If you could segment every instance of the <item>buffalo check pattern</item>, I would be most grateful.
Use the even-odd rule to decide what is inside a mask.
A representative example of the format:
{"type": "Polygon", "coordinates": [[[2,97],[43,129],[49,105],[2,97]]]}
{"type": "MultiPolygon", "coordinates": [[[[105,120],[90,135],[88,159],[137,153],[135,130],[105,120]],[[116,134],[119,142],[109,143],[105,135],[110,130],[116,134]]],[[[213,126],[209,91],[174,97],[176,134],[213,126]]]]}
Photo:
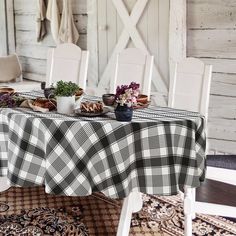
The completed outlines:
{"type": "MultiPolygon", "coordinates": [[[[12,186],[22,186],[45,185],[46,193],[74,196],[84,196],[99,191],[112,198],[124,198],[132,191],[139,191],[144,193],[153,194],[169,195],[176,194],[181,186],[198,187],[205,177],[205,137],[204,118],[197,113],[161,107],[151,106],[147,108],[134,111],[134,116],[132,122],[117,122],[112,111],[101,117],[80,117],[75,115],[67,116],[54,113],[39,113],[23,108],[10,109],[10,108],[1,109],[0,124],[0,175],[7,175],[12,186]]],[[[39,92],[35,92],[21,94],[27,97],[36,97],[43,95],[39,92]]],[[[85,96],[85,100],[97,100],[99,97],[85,96]]]]}

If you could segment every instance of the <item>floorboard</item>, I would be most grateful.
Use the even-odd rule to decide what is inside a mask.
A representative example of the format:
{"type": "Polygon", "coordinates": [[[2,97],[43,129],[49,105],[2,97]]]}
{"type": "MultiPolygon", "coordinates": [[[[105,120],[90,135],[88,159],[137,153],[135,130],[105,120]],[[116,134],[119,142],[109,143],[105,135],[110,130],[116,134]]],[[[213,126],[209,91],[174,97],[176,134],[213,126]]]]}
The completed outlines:
{"type": "Polygon", "coordinates": [[[197,189],[197,192],[196,197],[197,201],[204,202],[220,204],[232,206],[236,206],[236,186],[227,184],[220,182],[206,179],[202,186],[197,189]]]}

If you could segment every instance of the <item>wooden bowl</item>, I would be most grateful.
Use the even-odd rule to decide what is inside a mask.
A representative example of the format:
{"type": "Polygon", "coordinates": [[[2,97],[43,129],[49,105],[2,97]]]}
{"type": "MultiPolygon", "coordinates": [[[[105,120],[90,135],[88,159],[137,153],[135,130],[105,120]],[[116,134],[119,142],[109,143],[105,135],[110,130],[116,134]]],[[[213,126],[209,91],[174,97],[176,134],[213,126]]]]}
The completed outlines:
{"type": "Polygon", "coordinates": [[[140,94],[137,99],[137,103],[145,104],[148,103],[148,96],[143,94],[140,94]]]}
{"type": "Polygon", "coordinates": [[[115,94],[103,94],[102,97],[103,103],[107,106],[113,106],[115,102],[115,94]]]}
{"type": "Polygon", "coordinates": [[[84,92],[82,88],[79,88],[75,93],[75,95],[76,97],[80,97],[84,92]]]}
{"type": "Polygon", "coordinates": [[[13,88],[3,87],[1,88],[0,89],[0,94],[11,94],[15,92],[15,90],[13,88]]]}

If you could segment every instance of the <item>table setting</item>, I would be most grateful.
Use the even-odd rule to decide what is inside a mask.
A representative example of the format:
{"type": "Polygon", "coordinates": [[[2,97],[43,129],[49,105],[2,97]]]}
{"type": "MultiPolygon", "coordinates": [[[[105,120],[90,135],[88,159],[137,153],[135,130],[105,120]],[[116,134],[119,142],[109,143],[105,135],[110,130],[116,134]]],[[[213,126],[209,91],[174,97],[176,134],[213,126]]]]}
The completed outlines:
{"type": "Polygon", "coordinates": [[[44,83],[42,83],[42,87],[43,93],[36,98],[27,98],[22,94],[15,92],[14,89],[8,88],[0,88],[0,102],[2,99],[2,106],[0,103],[0,107],[5,108],[21,107],[22,108],[30,108],[34,111],[39,112],[45,112],[56,111],[60,114],[74,115],[78,115],[90,117],[100,116],[113,111],[118,121],[131,121],[133,112],[133,109],[140,109],[148,107],[150,103],[147,95],[140,94],[139,89],[140,85],[134,82],[129,85],[122,85],[117,87],[116,94],[103,94],[101,98],[96,97],[96,101],[91,101],[91,98],[85,99],[86,92],[76,84],[71,82],[67,82],[59,81],[56,85],[46,88],[44,83]],[[127,113],[123,118],[122,113],[127,113]]]}
{"type": "Polygon", "coordinates": [[[142,208],[142,200],[141,193],[163,195],[175,195],[183,188],[198,188],[204,180],[206,168],[205,161],[205,118],[198,113],[166,107],[160,107],[149,104],[148,98],[138,93],[139,87],[133,84],[118,86],[115,94],[105,94],[101,96],[94,96],[84,93],[76,95],[77,86],[68,82],[61,81],[58,87],[50,88],[48,93],[44,90],[38,91],[18,92],[10,89],[6,91],[0,91],[0,176],[5,176],[8,182],[8,186],[24,187],[35,186],[44,186],[46,193],[58,195],[75,196],[85,196],[100,192],[109,198],[124,199],[118,228],[117,235],[128,235],[128,231],[132,213],[137,212],[142,208]],[[58,94],[69,95],[69,100],[62,102],[62,108],[58,109],[58,94]],[[63,88],[60,92],[57,88],[63,88]]]}
{"type": "MultiPolygon", "coordinates": [[[[79,99],[79,110],[86,113],[93,114],[99,111],[96,116],[88,116],[77,113],[69,114],[58,113],[54,109],[47,111],[36,111],[31,108],[25,108],[15,102],[9,103],[9,107],[1,108],[0,129],[1,162],[0,175],[7,175],[11,186],[45,185],[45,191],[49,193],[73,196],[78,195],[83,196],[99,191],[112,198],[123,198],[128,196],[131,191],[138,191],[153,194],[160,194],[167,195],[176,194],[181,186],[189,186],[198,187],[204,179],[205,165],[205,155],[204,151],[205,145],[204,118],[197,113],[150,105],[149,107],[140,109],[132,109],[132,117],[130,121],[118,121],[113,106],[105,106],[101,100],[102,98],[85,94],[79,99]],[[104,115],[99,109],[109,109],[104,115]]],[[[24,102],[29,100],[40,102],[44,93],[43,91],[32,91],[23,93],[11,94],[24,102]]],[[[127,91],[115,100],[128,107],[135,99],[130,94],[129,84],[117,89],[127,91]]],[[[130,114],[126,114],[120,119],[130,119],[130,114]]],[[[54,104],[50,99],[50,106],[54,104]]]]}

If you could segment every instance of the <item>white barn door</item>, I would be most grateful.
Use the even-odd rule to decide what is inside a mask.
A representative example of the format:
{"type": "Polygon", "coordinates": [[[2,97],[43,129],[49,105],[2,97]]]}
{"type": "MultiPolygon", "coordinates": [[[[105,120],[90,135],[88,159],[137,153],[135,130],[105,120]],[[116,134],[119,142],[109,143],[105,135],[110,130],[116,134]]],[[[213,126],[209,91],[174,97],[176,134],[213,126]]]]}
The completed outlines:
{"type": "Polygon", "coordinates": [[[154,56],[155,63],[153,77],[152,89],[153,99],[156,104],[162,105],[166,105],[166,97],[168,89],[169,79],[169,40],[168,36],[169,32],[169,0],[90,0],[88,6],[88,27],[94,27],[93,30],[90,28],[91,36],[88,34],[88,50],[96,57],[90,58],[92,66],[89,67],[90,69],[88,80],[89,82],[89,86],[94,87],[94,85],[102,89],[109,88],[109,81],[112,79],[114,72],[115,55],[127,47],[135,47],[140,48],[154,56]]]}

